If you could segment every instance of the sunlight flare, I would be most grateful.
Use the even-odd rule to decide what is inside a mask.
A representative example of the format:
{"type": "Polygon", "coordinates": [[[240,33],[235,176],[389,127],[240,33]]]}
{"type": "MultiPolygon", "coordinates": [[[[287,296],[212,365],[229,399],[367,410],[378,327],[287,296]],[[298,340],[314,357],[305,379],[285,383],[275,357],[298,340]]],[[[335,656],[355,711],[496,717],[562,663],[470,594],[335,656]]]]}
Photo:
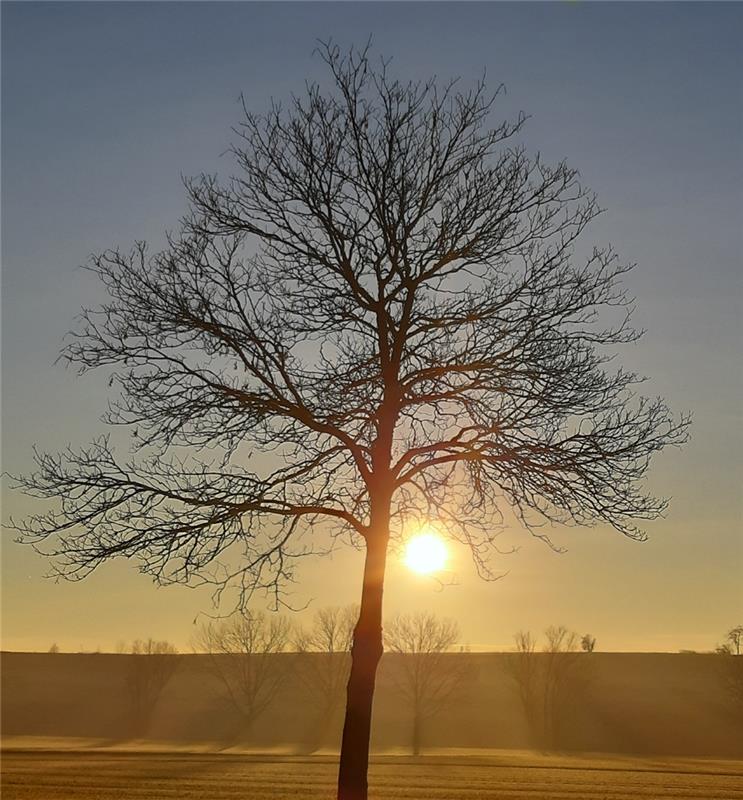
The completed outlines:
{"type": "Polygon", "coordinates": [[[420,574],[429,574],[441,570],[445,565],[447,558],[447,549],[444,541],[441,536],[431,529],[426,529],[408,541],[405,551],[404,562],[409,569],[420,574]]]}

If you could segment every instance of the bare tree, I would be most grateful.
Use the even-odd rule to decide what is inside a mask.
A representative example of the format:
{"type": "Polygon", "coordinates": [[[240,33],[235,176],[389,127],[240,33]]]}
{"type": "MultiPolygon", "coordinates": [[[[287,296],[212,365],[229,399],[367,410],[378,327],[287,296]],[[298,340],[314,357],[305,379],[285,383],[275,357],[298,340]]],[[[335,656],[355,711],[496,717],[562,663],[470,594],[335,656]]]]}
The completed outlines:
{"type": "Polygon", "coordinates": [[[562,724],[570,712],[570,706],[576,704],[585,687],[585,674],[586,661],[580,657],[578,634],[562,626],[549,626],[544,633],[546,638],[543,681],[544,727],[544,742],[553,749],[561,739],[562,724]]]}
{"type": "Polygon", "coordinates": [[[743,710],[743,658],[741,658],[741,645],[743,645],[743,626],[736,626],[728,631],[722,644],[716,647],[715,652],[722,657],[719,668],[720,677],[727,696],[731,704],[730,711],[739,721],[743,718],[741,714],[743,710]]]}
{"type": "Polygon", "coordinates": [[[516,634],[516,659],[511,662],[512,675],[517,683],[524,711],[532,738],[545,748],[555,748],[561,740],[562,724],[574,706],[581,700],[589,682],[589,666],[578,650],[580,640],[577,634],[568,630],[565,626],[549,626],[545,632],[546,642],[541,653],[537,651],[537,641],[529,632],[516,634]]]}
{"type": "Polygon", "coordinates": [[[195,636],[195,647],[207,654],[209,671],[216,677],[222,688],[222,697],[237,715],[240,721],[237,738],[245,738],[249,736],[256,721],[272,703],[287,679],[288,670],[277,662],[276,655],[284,651],[291,637],[291,625],[285,617],[256,612],[235,613],[229,618],[204,624],[195,636]]]}
{"type": "Polygon", "coordinates": [[[48,653],[52,654],[56,654],[60,652],[60,648],[56,642],[49,647],[48,653]]]}
{"type": "Polygon", "coordinates": [[[298,674],[306,689],[309,701],[317,707],[317,715],[312,724],[311,743],[313,750],[322,745],[331,729],[342,706],[344,688],[347,682],[354,628],[359,614],[358,606],[351,605],[344,607],[331,607],[318,610],[315,614],[310,627],[299,629],[295,634],[294,645],[301,657],[298,674]]]}
{"type": "Polygon", "coordinates": [[[725,637],[731,653],[737,656],[741,655],[741,647],[743,644],[743,625],[739,625],[729,630],[725,637]]]}
{"type": "Polygon", "coordinates": [[[449,652],[459,637],[459,628],[453,621],[439,619],[428,612],[412,615],[397,615],[385,626],[385,645],[387,651],[401,656],[396,662],[393,677],[396,687],[410,707],[412,720],[411,748],[414,756],[420,755],[424,722],[439,713],[456,694],[463,691],[467,667],[462,655],[449,652]]]}
{"type": "Polygon", "coordinates": [[[157,704],[164,689],[179,666],[178,650],[168,641],[150,639],[134,641],[131,648],[131,654],[127,656],[127,665],[125,679],[125,685],[130,707],[130,731],[133,736],[140,737],[145,735],[150,725],[157,704]]]}
{"type": "Polygon", "coordinates": [[[231,149],[236,171],[230,180],[207,174],[186,182],[192,209],[162,251],[152,253],[144,243],[95,255],[90,266],[110,296],[99,310],[87,310],[62,355],[83,371],[103,367],[118,392],[108,421],[129,427],[138,450],[129,460],[118,458],[108,437],[82,450],[37,455],[37,472],[17,480],[33,496],[59,499],[59,507],[20,522],[21,539],[53,556],[58,573],[79,580],[109,558],[132,557],[161,583],[204,580],[237,587],[243,604],[256,589],[271,591],[277,604],[298,556],[329,549],[340,536],[366,549],[359,621],[355,630],[339,776],[340,800],[366,799],[369,734],[375,677],[382,650],[382,597],[388,545],[412,518],[435,517],[450,536],[468,544],[481,575],[492,578],[488,561],[503,506],[509,505],[530,531],[545,539],[540,522],[605,523],[631,538],[645,538],[633,520],[653,520],[667,504],[644,493],[642,481],[654,452],[685,441],[688,419],[674,420],[663,400],[636,399],[637,375],[608,365],[617,347],[639,338],[629,322],[633,304],[621,282],[629,269],[610,248],[575,251],[574,245],[601,208],[570,166],[529,156],[517,141],[526,118],[490,123],[501,89],[490,94],[483,82],[464,92],[453,82],[400,82],[384,63],[374,70],[366,51],[344,54],[333,44],[318,48],[332,79],[327,90],[316,85],[260,116],[246,108],[231,149]]]}
{"type": "Polygon", "coordinates": [[[510,672],[518,687],[520,698],[526,719],[530,735],[534,738],[542,726],[542,715],[543,705],[541,701],[542,691],[540,670],[538,661],[535,657],[537,641],[529,631],[520,631],[514,636],[516,651],[515,657],[506,662],[510,672]]]}
{"type": "Polygon", "coordinates": [[[596,643],[596,638],[590,634],[586,633],[581,639],[581,648],[584,652],[591,653],[594,651],[596,643]]]}

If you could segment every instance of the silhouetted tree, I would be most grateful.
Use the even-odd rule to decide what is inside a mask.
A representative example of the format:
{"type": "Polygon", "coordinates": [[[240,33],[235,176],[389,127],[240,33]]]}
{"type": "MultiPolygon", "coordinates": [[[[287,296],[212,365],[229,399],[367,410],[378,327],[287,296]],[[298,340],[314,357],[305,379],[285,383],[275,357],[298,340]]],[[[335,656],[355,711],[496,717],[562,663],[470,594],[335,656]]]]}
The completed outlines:
{"type": "Polygon", "coordinates": [[[309,627],[300,629],[295,633],[294,645],[302,657],[299,664],[299,677],[305,686],[309,702],[317,707],[317,715],[313,722],[310,736],[312,749],[316,749],[324,743],[328,733],[332,728],[342,704],[344,688],[347,682],[354,628],[360,611],[356,605],[341,607],[332,607],[321,609],[316,612],[309,627]]]}
{"type": "Polygon", "coordinates": [[[277,662],[276,655],[284,651],[291,637],[291,625],[285,617],[256,612],[246,611],[220,621],[212,621],[201,626],[195,637],[195,647],[208,655],[208,670],[218,679],[223,691],[222,697],[241,720],[237,738],[245,738],[249,736],[256,721],[272,703],[288,677],[288,670],[277,662]]]}
{"type": "Polygon", "coordinates": [[[581,639],[581,649],[585,652],[591,653],[594,651],[596,643],[596,638],[590,634],[585,634],[581,639]]]}
{"type": "Polygon", "coordinates": [[[543,704],[541,700],[542,690],[539,664],[535,656],[537,643],[530,631],[520,631],[514,636],[516,652],[515,656],[507,661],[506,665],[518,687],[519,695],[529,731],[532,739],[536,738],[538,731],[540,736],[543,728],[542,718],[543,704]]]}
{"type": "Polygon", "coordinates": [[[550,747],[556,747],[560,741],[563,721],[570,715],[571,705],[576,706],[586,686],[586,677],[585,670],[587,662],[581,658],[579,651],[579,637],[577,633],[569,631],[565,626],[549,626],[545,632],[547,641],[545,646],[543,702],[544,706],[544,741],[550,747]]]}
{"type": "Polygon", "coordinates": [[[732,628],[726,635],[726,643],[729,645],[731,653],[737,656],[741,655],[741,646],[743,643],[743,625],[732,628]]]}
{"type": "Polygon", "coordinates": [[[135,640],[131,647],[131,654],[127,656],[125,684],[131,715],[130,730],[133,736],[140,737],[145,735],[151,722],[156,706],[163,691],[177,669],[180,661],[177,649],[169,642],[150,638],[146,640],[135,640]]]}
{"type": "Polygon", "coordinates": [[[412,719],[411,734],[411,747],[413,755],[418,756],[420,752],[424,721],[440,713],[456,694],[464,690],[463,682],[467,673],[467,666],[462,656],[448,651],[460,636],[458,626],[451,620],[439,619],[428,612],[412,615],[396,615],[385,626],[385,644],[387,651],[402,656],[396,660],[393,680],[398,690],[409,705],[412,719]]]}
{"type": "Polygon", "coordinates": [[[743,626],[736,626],[728,631],[722,644],[717,646],[715,652],[722,657],[720,664],[720,676],[726,693],[731,705],[732,712],[740,721],[743,710],[743,659],[740,652],[743,641],[743,626]]]}
{"type": "Polygon", "coordinates": [[[60,648],[56,642],[49,647],[48,653],[52,654],[56,654],[60,652],[60,648]]]}
{"type": "Polygon", "coordinates": [[[382,597],[388,544],[412,518],[435,517],[450,536],[468,544],[481,575],[490,576],[487,558],[506,502],[532,533],[543,538],[538,522],[606,523],[632,539],[645,537],[632,521],[654,519],[667,504],[644,493],[642,481],[654,452],[685,440],[687,420],[674,421],[663,400],[635,399],[636,374],[607,366],[615,347],[639,338],[628,322],[633,303],[620,282],[629,269],[610,248],[574,252],[574,245],[601,208],[567,163],[547,164],[517,143],[526,116],[490,125],[490,116],[501,89],[489,94],[483,82],[463,92],[454,83],[400,82],[360,53],[323,45],[319,50],[330,71],[330,88],[308,85],[304,94],[259,116],[246,109],[231,149],[236,172],[230,180],[208,175],[186,182],[192,209],[164,249],[153,254],[144,243],[94,256],[90,266],[110,296],[99,310],[87,310],[63,357],[84,371],[102,366],[119,392],[108,421],[131,426],[140,455],[119,459],[107,437],[82,450],[37,455],[38,471],[17,482],[33,496],[60,499],[60,507],[21,522],[21,539],[54,556],[58,572],[77,580],[111,557],[132,557],[160,582],[207,580],[238,587],[243,604],[256,588],[274,591],[276,603],[297,556],[328,549],[339,535],[365,547],[366,557],[359,619],[355,631],[339,775],[340,800],[365,799],[374,679],[382,652],[382,597]]]}
{"type": "Polygon", "coordinates": [[[519,688],[520,696],[531,735],[542,747],[551,748],[557,747],[562,737],[562,724],[572,710],[582,699],[589,681],[589,666],[586,660],[582,659],[578,650],[579,636],[564,626],[550,626],[545,631],[546,642],[541,652],[537,652],[537,640],[528,632],[520,632],[515,636],[517,656],[511,663],[511,672],[519,688]]]}

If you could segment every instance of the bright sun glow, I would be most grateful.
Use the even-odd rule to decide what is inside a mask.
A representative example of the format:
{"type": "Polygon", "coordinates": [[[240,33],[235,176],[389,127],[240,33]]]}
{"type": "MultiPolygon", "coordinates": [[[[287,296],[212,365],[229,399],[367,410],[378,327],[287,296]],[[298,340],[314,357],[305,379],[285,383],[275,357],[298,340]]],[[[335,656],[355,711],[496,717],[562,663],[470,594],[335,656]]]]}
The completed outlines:
{"type": "Polygon", "coordinates": [[[406,546],[404,562],[411,570],[421,574],[428,574],[442,569],[446,562],[447,558],[446,546],[442,538],[434,532],[426,531],[416,536],[409,541],[406,546]]]}

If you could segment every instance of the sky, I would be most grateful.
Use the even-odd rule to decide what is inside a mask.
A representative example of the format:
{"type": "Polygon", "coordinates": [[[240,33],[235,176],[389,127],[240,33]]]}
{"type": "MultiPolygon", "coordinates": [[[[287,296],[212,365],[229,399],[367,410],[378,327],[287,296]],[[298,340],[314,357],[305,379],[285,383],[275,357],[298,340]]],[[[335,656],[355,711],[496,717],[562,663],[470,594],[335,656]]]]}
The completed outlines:
{"type": "MultiPolygon", "coordinates": [[[[635,324],[648,331],[640,343],[622,353],[623,363],[650,377],[644,392],[666,397],[674,411],[693,413],[692,440],[682,449],[660,453],[649,474],[649,489],[672,500],[667,517],[645,525],[650,540],[639,544],[603,527],[556,530],[553,539],[567,551],[558,555],[520,529],[506,531],[519,552],[493,560],[504,576],[493,583],[478,580],[466,551],[451,548],[447,586],[410,572],[393,553],[385,593],[385,612],[426,610],[458,620],[462,643],[477,649],[508,649],[517,630],[543,631],[551,623],[596,635],[598,650],[711,650],[729,628],[743,621],[743,560],[741,319],[743,174],[742,5],[730,3],[273,3],[4,3],[2,11],[2,467],[9,474],[29,471],[34,444],[47,451],[84,443],[101,432],[108,387],[99,376],[78,377],[54,360],[81,306],[101,301],[100,289],[80,267],[92,252],[145,239],[157,246],[187,208],[180,176],[231,168],[222,154],[239,119],[239,93],[256,112],[323,76],[321,61],[312,55],[316,40],[331,37],[344,47],[372,42],[400,77],[460,76],[464,85],[485,74],[492,85],[504,82],[508,94],[494,111],[493,123],[522,109],[531,115],[523,142],[549,160],[568,159],[607,210],[586,236],[615,246],[624,260],[638,263],[625,285],[639,299],[635,324]]],[[[45,650],[55,641],[64,650],[113,650],[118,643],[153,636],[188,651],[196,620],[212,610],[209,592],[180,586],[158,588],[130,562],[113,562],[80,583],[51,582],[46,561],[2,532],[2,649],[45,650]]],[[[350,548],[303,564],[291,593],[300,625],[315,609],[358,601],[363,556],[350,548]]],[[[3,488],[3,520],[32,511],[34,502],[3,488]]]]}

